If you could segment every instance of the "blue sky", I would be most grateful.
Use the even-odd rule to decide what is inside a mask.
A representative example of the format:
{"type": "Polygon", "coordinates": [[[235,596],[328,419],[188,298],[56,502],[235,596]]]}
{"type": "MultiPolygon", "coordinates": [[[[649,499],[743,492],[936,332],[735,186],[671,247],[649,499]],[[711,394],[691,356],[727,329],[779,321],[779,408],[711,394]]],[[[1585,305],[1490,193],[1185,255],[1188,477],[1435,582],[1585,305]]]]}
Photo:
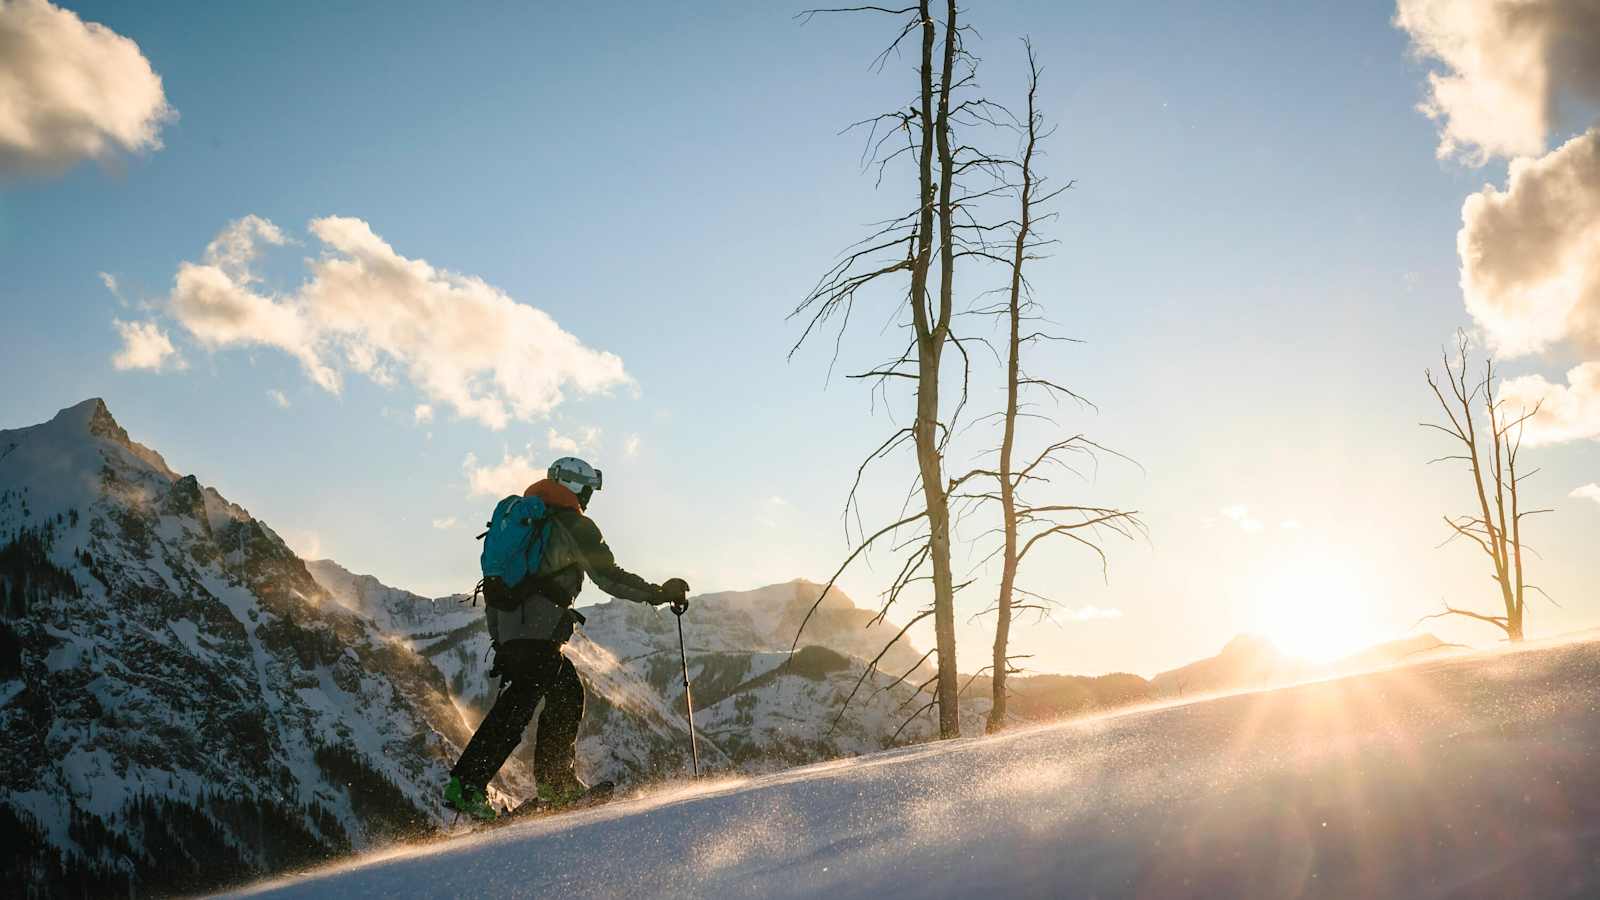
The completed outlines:
{"type": "MultiPolygon", "coordinates": [[[[846,550],[838,516],[855,463],[894,427],[857,384],[825,380],[829,352],[821,343],[785,360],[799,329],[784,317],[839,250],[904,202],[860,172],[860,136],[838,134],[847,123],[901,103],[914,82],[909,59],[868,71],[889,25],[867,18],[820,18],[802,27],[784,4],[373,5],[78,4],[68,8],[137,42],[177,112],[155,149],[0,186],[0,301],[6,309],[0,426],[27,425],[87,396],[103,396],[129,432],[285,533],[295,545],[420,592],[460,591],[475,581],[475,528],[494,499],[471,495],[465,460],[553,459],[550,435],[583,436],[608,485],[591,509],[625,565],[655,580],[682,574],[699,590],[746,588],[802,576],[823,581],[846,550]],[[470,277],[545,313],[588,348],[619,356],[631,380],[497,430],[458,414],[402,375],[386,386],[348,370],[337,395],[317,386],[294,358],[270,346],[201,347],[165,310],[180,264],[197,262],[227,224],[253,214],[277,224],[292,241],[261,256],[260,288],[293,293],[323,249],[307,223],[330,215],[361,219],[399,255],[470,277]],[[188,366],[183,371],[118,371],[116,321],[159,320],[188,366]]],[[[1466,511],[1467,482],[1424,461],[1444,451],[1416,422],[1434,415],[1421,373],[1467,316],[1455,244],[1464,196],[1506,178],[1503,161],[1476,168],[1434,157],[1438,127],[1416,111],[1426,80],[1387,4],[1169,3],[1078,8],[1056,3],[974,4],[985,88],[1002,101],[1020,97],[1020,35],[1030,35],[1044,64],[1043,111],[1058,126],[1045,167],[1076,187],[1059,201],[1058,252],[1033,275],[1052,317],[1085,344],[1041,350],[1033,364],[1095,399],[1098,414],[1063,409],[1062,427],[1085,430],[1143,465],[1106,464],[1095,480],[1063,491],[1142,510],[1151,540],[1112,548],[1109,583],[1091,559],[1063,549],[1028,572],[1027,583],[1076,609],[1118,610],[1118,617],[1040,625],[1018,637],[1040,671],[1153,671],[1213,652],[1235,632],[1356,628],[1361,638],[1399,635],[1440,602],[1493,603],[1486,571],[1465,548],[1438,549],[1444,511],[1466,511]]],[[[1593,441],[1537,449],[1544,472],[1528,490],[1557,511],[1537,524],[1537,578],[1566,608],[1535,607],[1533,631],[1541,636],[1600,623],[1592,597],[1600,504],[1566,494],[1600,475],[1593,441]]],[[[845,340],[841,373],[890,349],[875,320],[845,340]]],[[[1558,376],[1580,357],[1560,350],[1507,362],[1507,373],[1558,376]]],[[[990,623],[979,619],[959,632],[964,669],[987,657],[990,623]]],[[[883,560],[842,581],[865,604],[893,573],[883,560]]],[[[868,503],[886,513],[911,470],[903,459],[868,503]]],[[[1487,643],[1493,635],[1467,625],[1439,625],[1443,636],[1487,643]]],[[[971,295],[1000,282],[977,270],[957,291],[971,295]]],[[[993,384],[981,382],[974,403],[1000,406],[993,384]]]]}

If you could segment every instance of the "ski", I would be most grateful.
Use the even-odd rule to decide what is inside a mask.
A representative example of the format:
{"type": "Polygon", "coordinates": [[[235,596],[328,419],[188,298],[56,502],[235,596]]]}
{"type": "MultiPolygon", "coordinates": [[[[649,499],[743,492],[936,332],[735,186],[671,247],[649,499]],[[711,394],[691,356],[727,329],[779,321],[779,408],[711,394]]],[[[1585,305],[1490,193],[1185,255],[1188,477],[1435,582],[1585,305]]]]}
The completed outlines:
{"type": "MultiPolygon", "coordinates": [[[[495,819],[486,821],[469,821],[463,816],[460,821],[467,822],[467,832],[475,832],[496,828],[518,822],[599,806],[613,799],[618,785],[610,781],[603,781],[590,786],[585,793],[565,803],[554,803],[534,797],[503,813],[495,819]]],[[[448,834],[458,826],[453,822],[448,834]]]]}
{"type": "Polygon", "coordinates": [[[569,801],[562,803],[554,803],[534,797],[524,802],[501,818],[513,820],[536,817],[598,806],[607,802],[613,798],[616,792],[616,783],[609,781],[601,781],[589,787],[585,793],[569,801]]]}

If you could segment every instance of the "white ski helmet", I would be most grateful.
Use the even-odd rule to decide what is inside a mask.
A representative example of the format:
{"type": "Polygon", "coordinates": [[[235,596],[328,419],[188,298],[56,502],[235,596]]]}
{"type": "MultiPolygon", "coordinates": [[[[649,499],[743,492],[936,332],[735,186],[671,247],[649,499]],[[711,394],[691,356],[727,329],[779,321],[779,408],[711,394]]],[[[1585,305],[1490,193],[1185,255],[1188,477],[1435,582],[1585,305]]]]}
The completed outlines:
{"type": "Polygon", "coordinates": [[[575,457],[563,457],[552,463],[547,470],[548,477],[566,487],[579,497],[580,503],[586,506],[592,494],[602,488],[603,481],[602,472],[583,460],[575,457]]]}

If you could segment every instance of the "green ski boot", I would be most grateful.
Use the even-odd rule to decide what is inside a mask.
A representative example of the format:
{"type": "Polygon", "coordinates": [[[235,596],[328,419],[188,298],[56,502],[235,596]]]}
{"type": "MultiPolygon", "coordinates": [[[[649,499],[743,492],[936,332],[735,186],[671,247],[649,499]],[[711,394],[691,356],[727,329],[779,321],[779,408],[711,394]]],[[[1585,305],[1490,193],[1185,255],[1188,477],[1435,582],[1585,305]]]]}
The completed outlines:
{"type": "Polygon", "coordinates": [[[483,788],[465,784],[457,777],[453,777],[444,792],[445,803],[452,809],[480,821],[492,821],[497,818],[497,812],[489,803],[483,788]]]}

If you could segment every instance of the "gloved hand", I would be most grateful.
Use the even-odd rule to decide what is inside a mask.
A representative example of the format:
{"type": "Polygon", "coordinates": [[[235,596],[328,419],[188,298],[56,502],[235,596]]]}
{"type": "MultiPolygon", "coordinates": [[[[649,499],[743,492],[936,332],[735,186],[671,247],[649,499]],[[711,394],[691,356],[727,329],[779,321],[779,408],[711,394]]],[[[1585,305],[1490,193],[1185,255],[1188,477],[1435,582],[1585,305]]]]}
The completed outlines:
{"type": "Polygon", "coordinates": [[[687,593],[691,589],[684,579],[675,577],[668,580],[661,585],[659,597],[661,603],[670,604],[674,612],[681,615],[688,607],[687,593]]]}

